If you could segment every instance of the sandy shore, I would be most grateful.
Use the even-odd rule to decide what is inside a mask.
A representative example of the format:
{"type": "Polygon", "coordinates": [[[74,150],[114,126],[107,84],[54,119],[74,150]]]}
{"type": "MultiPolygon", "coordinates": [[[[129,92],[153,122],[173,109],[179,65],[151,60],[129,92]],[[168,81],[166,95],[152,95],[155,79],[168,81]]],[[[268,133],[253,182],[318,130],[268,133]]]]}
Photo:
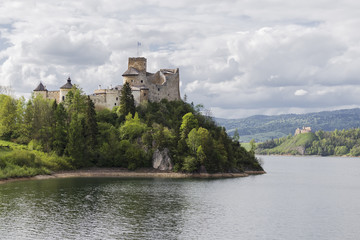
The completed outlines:
{"type": "Polygon", "coordinates": [[[130,171],[126,169],[116,168],[94,168],[90,169],[85,169],[70,171],[66,171],[56,172],[50,175],[40,175],[32,177],[15,178],[0,180],[0,184],[8,182],[26,180],[46,179],[57,178],[89,177],[107,177],[130,178],[229,178],[246,177],[250,175],[254,175],[265,174],[265,171],[246,171],[243,173],[216,173],[212,174],[204,173],[199,174],[199,173],[192,174],[188,173],[177,173],[169,171],[162,171],[154,169],[141,169],[134,171],[130,171]]]}

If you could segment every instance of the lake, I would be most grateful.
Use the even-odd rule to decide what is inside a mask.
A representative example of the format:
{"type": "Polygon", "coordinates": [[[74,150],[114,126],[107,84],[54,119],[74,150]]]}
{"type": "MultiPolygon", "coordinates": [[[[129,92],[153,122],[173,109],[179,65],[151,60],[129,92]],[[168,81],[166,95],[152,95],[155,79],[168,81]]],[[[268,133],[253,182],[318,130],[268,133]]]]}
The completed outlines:
{"type": "Polygon", "coordinates": [[[50,179],[12,182],[0,185],[0,239],[247,239],[360,239],[360,158],[261,156],[267,174],[243,178],[225,179],[153,179],[86,178],[50,179]]]}

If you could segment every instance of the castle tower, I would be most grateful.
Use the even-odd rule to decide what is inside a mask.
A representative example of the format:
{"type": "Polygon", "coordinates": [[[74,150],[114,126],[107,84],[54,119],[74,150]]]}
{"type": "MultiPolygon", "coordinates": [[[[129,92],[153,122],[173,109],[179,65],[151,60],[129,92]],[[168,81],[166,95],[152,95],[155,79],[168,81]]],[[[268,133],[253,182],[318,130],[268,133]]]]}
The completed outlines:
{"type": "Polygon", "coordinates": [[[38,86],[33,91],[36,96],[39,95],[40,95],[45,99],[46,99],[48,94],[47,93],[48,91],[44,85],[40,82],[38,86]]]}
{"type": "Polygon", "coordinates": [[[128,64],[128,68],[123,74],[123,83],[125,84],[126,82],[130,84],[131,87],[138,87],[145,86],[147,85],[147,81],[146,74],[147,76],[146,70],[147,66],[147,62],[146,58],[142,57],[137,57],[135,58],[129,58],[128,64]]]}
{"type": "Polygon", "coordinates": [[[136,105],[140,104],[140,103],[145,101],[158,102],[163,99],[174,100],[180,100],[179,79],[179,69],[161,69],[155,73],[151,73],[147,72],[147,62],[146,58],[142,57],[137,57],[135,58],[129,58],[128,64],[128,68],[123,74],[123,83],[129,83],[133,94],[136,105]]]}
{"type": "Polygon", "coordinates": [[[73,85],[72,85],[70,77],[67,79],[67,83],[65,84],[61,87],[60,88],[60,97],[59,102],[61,102],[65,101],[66,96],[69,91],[71,90],[73,85]]]}
{"type": "Polygon", "coordinates": [[[134,68],[141,72],[142,72],[146,73],[147,63],[147,59],[143,57],[137,57],[135,58],[129,58],[128,64],[128,68],[134,68]]]}

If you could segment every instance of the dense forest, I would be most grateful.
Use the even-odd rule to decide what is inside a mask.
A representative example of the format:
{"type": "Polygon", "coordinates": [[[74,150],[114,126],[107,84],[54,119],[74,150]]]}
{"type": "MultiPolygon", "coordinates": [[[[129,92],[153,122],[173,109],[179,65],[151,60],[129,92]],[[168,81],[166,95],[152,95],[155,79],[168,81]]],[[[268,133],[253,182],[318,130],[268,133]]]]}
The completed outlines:
{"type": "Polygon", "coordinates": [[[252,139],[254,139],[258,142],[285,137],[290,134],[294,134],[295,130],[304,126],[310,126],[314,132],[319,130],[328,131],[334,131],[337,129],[343,129],[360,128],[360,111],[359,107],[354,109],[348,109],[332,111],[325,111],[316,113],[298,114],[287,114],[272,116],[258,115],[240,119],[226,119],[216,118],[215,120],[220,126],[224,126],[226,128],[229,135],[233,135],[236,130],[239,133],[241,142],[248,142],[252,139]]]}
{"type": "Polygon", "coordinates": [[[314,155],[329,156],[333,155],[338,156],[360,156],[360,128],[344,130],[338,130],[327,132],[320,130],[313,133],[309,133],[299,134],[295,136],[289,136],[277,139],[268,140],[257,145],[256,152],[260,154],[271,154],[314,155]]]}
{"type": "Polygon", "coordinates": [[[122,90],[120,106],[116,107],[112,110],[104,109],[96,111],[93,102],[76,86],[69,92],[64,102],[58,104],[52,100],[46,100],[39,96],[33,96],[28,102],[23,98],[15,99],[7,95],[0,95],[0,178],[37,175],[65,169],[75,169],[87,167],[119,167],[131,170],[152,167],[152,159],[154,151],[168,149],[174,165],[173,171],[182,172],[195,172],[205,168],[207,172],[237,172],[247,170],[263,170],[255,157],[254,151],[246,151],[237,140],[229,137],[223,127],[218,127],[211,118],[201,114],[201,107],[181,101],[171,101],[163,100],[157,103],[148,102],[135,107],[130,87],[126,83],[122,90]]]}

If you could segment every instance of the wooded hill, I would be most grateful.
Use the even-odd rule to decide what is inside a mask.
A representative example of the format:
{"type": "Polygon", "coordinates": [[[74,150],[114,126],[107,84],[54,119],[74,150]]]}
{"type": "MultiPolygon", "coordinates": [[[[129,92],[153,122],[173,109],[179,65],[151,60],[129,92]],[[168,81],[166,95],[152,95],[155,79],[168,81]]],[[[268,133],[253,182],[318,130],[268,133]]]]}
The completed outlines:
{"type": "Polygon", "coordinates": [[[173,171],[182,172],[198,172],[201,168],[210,173],[217,172],[240,172],[246,170],[263,170],[255,157],[254,151],[249,152],[240,146],[239,142],[229,137],[224,128],[217,126],[211,118],[204,116],[190,104],[182,101],[171,101],[163,100],[158,103],[144,103],[136,108],[129,84],[125,84],[122,89],[121,100],[121,105],[111,111],[106,109],[99,111],[95,111],[93,102],[76,86],[67,94],[65,102],[58,104],[52,100],[45,100],[41,96],[33,97],[27,102],[24,98],[16,99],[6,95],[0,95],[0,178],[31,176],[66,169],[76,169],[86,167],[120,167],[132,170],[139,168],[152,167],[153,153],[157,150],[161,151],[167,149],[174,166],[173,171]]]}
{"type": "Polygon", "coordinates": [[[333,155],[338,156],[360,156],[360,128],[355,129],[343,130],[337,130],[330,132],[321,131],[299,134],[295,136],[288,136],[283,138],[268,140],[257,145],[256,153],[261,154],[280,154],[303,155],[312,155],[329,156],[333,155]]]}
{"type": "Polygon", "coordinates": [[[342,130],[343,129],[360,128],[360,108],[352,109],[331,111],[327,111],[315,113],[301,114],[291,114],[272,116],[258,115],[246,118],[238,119],[228,119],[216,118],[215,121],[221,126],[225,127],[229,135],[233,135],[233,134],[237,128],[238,130],[241,142],[248,142],[252,139],[254,139],[258,142],[263,142],[270,139],[281,138],[294,133],[297,128],[302,128],[303,126],[307,126],[311,127],[313,131],[323,130],[324,131],[333,131],[336,129],[342,130]]]}

